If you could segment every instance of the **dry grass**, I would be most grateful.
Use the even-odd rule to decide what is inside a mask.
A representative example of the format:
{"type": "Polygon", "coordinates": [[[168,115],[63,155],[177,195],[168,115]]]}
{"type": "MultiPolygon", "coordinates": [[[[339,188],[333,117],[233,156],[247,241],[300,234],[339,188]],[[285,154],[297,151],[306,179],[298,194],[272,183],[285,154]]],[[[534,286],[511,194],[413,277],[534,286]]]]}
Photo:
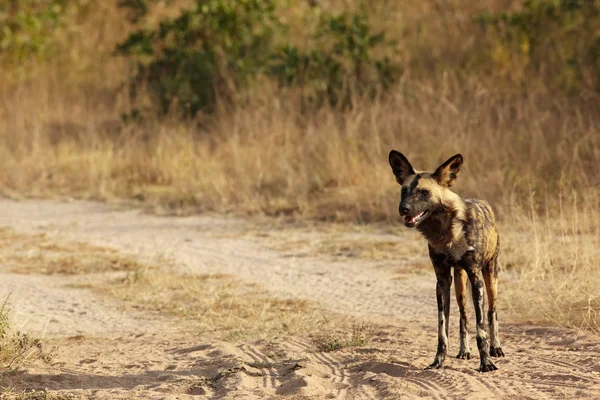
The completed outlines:
{"type": "Polygon", "coordinates": [[[71,275],[99,272],[134,271],[143,268],[149,268],[148,264],[142,264],[133,258],[119,254],[113,249],[91,245],[86,243],[59,240],[42,233],[30,234],[18,233],[9,228],[0,228],[0,262],[8,267],[12,272],[24,274],[71,275]]]}
{"type": "Polygon", "coordinates": [[[344,235],[334,235],[312,239],[290,239],[272,244],[270,247],[283,252],[288,255],[295,256],[316,256],[325,257],[334,260],[344,260],[349,258],[375,261],[398,260],[404,260],[413,258],[423,251],[424,244],[417,241],[408,239],[400,241],[381,240],[373,237],[354,238],[350,238],[344,235]]]}
{"type": "MultiPolygon", "coordinates": [[[[5,374],[13,372],[30,363],[40,360],[44,362],[50,362],[54,354],[55,348],[47,351],[40,339],[23,332],[14,330],[11,325],[10,316],[11,309],[7,306],[8,296],[0,306],[0,378],[5,374]]],[[[0,380],[0,392],[2,389],[2,380],[0,380]]]]}
{"type": "Polygon", "coordinates": [[[535,210],[535,204],[532,197],[529,218],[522,217],[509,226],[504,225],[503,244],[501,260],[506,269],[501,286],[501,298],[505,298],[511,308],[524,318],[579,329],[586,329],[600,334],[600,275],[597,270],[600,263],[600,231],[598,227],[600,216],[598,212],[600,198],[596,192],[569,204],[560,203],[559,211],[555,213],[549,210],[547,215],[539,217],[535,210]]]}
{"type": "MultiPolygon", "coordinates": [[[[455,152],[464,153],[466,164],[456,189],[461,193],[486,198],[505,212],[514,200],[522,200],[529,181],[539,190],[555,188],[559,180],[583,188],[599,181],[596,165],[600,162],[600,136],[596,131],[596,115],[584,111],[591,105],[533,95],[526,98],[510,99],[483,91],[480,95],[464,94],[457,88],[448,88],[448,99],[441,100],[437,88],[425,87],[399,89],[385,103],[361,101],[355,110],[344,112],[326,110],[299,119],[297,104],[263,88],[260,98],[245,108],[230,110],[215,119],[200,135],[194,127],[170,121],[157,121],[141,127],[123,127],[116,138],[100,132],[99,123],[115,114],[98,112],[95,106],[70,116],[77,138],[69,138],[66,127],[55,127],[59,133],[50,133],[49,122],[56,117],[49,111],[27,121],[31,128],[23,128],[15,113],[6,114],[7,123],[0,129],[2,145],[0,186],[6,194],[18,193],[36,196],[55,194],[99,199],[130,198],[164,209],[248,213],[264,213],[269,215],[298,214],[308,217],[342,221],[368,221],[395,218],[399,192],[387,163],[387,154],[392,147],[406,153],[417,168],[432,169],[455,152]],[[91,113],[100,121],[89,121],[91,113]]],[[[45,101],[28,93],[6,102],[24,109],[48,109],[55,99],[45,101]]]]}
{"type": "Polygon", "coordinates": [[[9,389],[0,395],[0,400],[76,400],[83,399],[83,396],[78,396],[74,394],[53,391],[43,390],[38,390],[18,392],[9,389]]]}
{"type": "Polygon", "coordinates": [[[220,339],[259,338],[270,338],[280,335],[298,335],[306,333],[319,321],[323,319],[323,313],[307,301],[291,299],[282,299],[273,296],[256,285],[245,284],[230,276],[224,275],[181,275],[159,271],[142,271],[130,275],[123,281],[110,285],[99,285],[97,289],[116,297],[137,308],[156,311],[185,318],[187,323],[196,322],[199,333],[215,336],[220,339]]]}
{"type": "Polygon", "coordinates": [[[336,330],[329,330],[321,331],[312,335],[313,341],[318,351],[323,352],[330,352],[349,347],[362,347],[368,345],[375,334],[375,330],[374,326],[368,323],[353,323],[351,332],[336,330]]]}
{"type": "Polygon", "coordinates": [[[97,280],[75,286],[89,288],[95,291],[112,296],[124,302],[127,306],[142,310],[155,311],[171,316],[183,318],[186,324],[194,324],[194,330],[199,334],[223,340],[256,339],[272,339],[283,336],[313,336],[317,351],[322,351],[323,344],[335,339],[345,347],[352,346],[357,347],[366,345],[374,333],[374,327],[368,324],[355,322],[350,326],[341,316],[328,312],[305,300],[279,298],[274,296],[256,284],[247,284],[231,276],[219,274],[213,275],[184,274],[155,269],[139,269],[108,285],[103,281],[97,280]]]}
{"type": "MultiPolygon", "coordinates": [[[[386,99],[355,99],[355,108],[345,111],[326,109],[310,114],[302,114],[296,91],[282,89],[265,81],[243,93],[244,105],[221,108],[217,114],[200,119],[201,125],[171,117],[148,121],[141,125],[124,125],[119,116],[135,106],[123,86],[127,70],[122,60],[114,59],[108,49],[124,37],[130,28],[114,5],[99,5],[88,24],[82,24],[65,40],[72,52],[60,53],[62,58],[42,64],[33,79],[16,85],[9,80],[0,80],[0,144],[0,190],[9,195],[49,196],[54,194],[101,199],[126,198],[176,212],[204,210],[275,215],[295,213],[303,216],[333,220],[368,221],[386,219],[395,214],[397,190],[387,163],[387,154],[392,147],[405,152],[418,168],[432,169],[453,153],[461,151],[466,159],[465,170],[456,188],[464,194],[484,197],[505,209],[514,198],[522,199],[529,180],[538,188],[554,188],[560,178],[582,189],[600,181],[597,165],[600,160],[600,137],[597,133],[598,98],[562,98],[542,90],[524,93],[498,90],[496,83],[487,85],[483,77],[464,74],[449,67],[442,71],[435,57],[448,61],[454,57],[446,49],[458,54],[474,46],[478,34],[468,17],[483,9],[498,9],[511,2],[441,2],[432,0],[410,5],[402,4],[373,5],[373,18],[391,29],[391,36],[399,39],[398,57],[407,67],[406,76],[386,99]],[[88,67],[73,72],[74,66],[83,63],[88,67]],[[100,34],[94,27],[104,20],[100,34]]],[[[341,9],[357,5],[355,1],[333,1],[327,7],[341,9]]]]}

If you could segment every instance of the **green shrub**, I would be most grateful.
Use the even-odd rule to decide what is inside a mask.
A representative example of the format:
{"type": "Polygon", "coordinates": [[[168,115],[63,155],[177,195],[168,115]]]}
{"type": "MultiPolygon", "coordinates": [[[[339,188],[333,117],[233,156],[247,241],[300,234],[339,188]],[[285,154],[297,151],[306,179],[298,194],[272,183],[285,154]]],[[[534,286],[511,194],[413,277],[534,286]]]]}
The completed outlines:
{"type": "Polygon", "coordinates": [[[282,84],[289,85],[296,84],[313,89],[309,99],[319,105],[326,99],[333,106],[340,105],[345,106],[349,104],[353,94],[373,94],[379,89],[387,89],[396,78],[399,70],[394,67],[387,56],[374,57],[373,52],[377,47],[390,48],[394,43],[385,41],[385,32],[371,33],[371,27],[368,21],[368,14],[364,6],[356,13],[344,13],[337,15],[323,14],[317,30],[314,35],[315,48],[302,51],[292,44],[282,45],[273,57],[273,65],[270,71],[282,84]]]}
{"type": "Polygon", "coordinates": [[[483,13],[475,20],[491,37],[491,56],[497,70],[503,70],[507,74],[514,74],[520,77],[524,84],[531,75],[543,73],[553,87],[570,90],[578,90],[584,87],[600,90],[600,0],[530,0],[525,3],[521,10],[494,14],[483,13]],[[519,69],[525,70],[523,74],[518,73],[519,69]]]}
{"type": "Polygon", "coordinates": [[[259,72],[266,64],[272,43],[273,33],[278,24],[274,14],[276,0],[198,0],[193,8],[182,11],[179,17],[162,21],[156,30],[139,30],[131,34],[126,41],[118,46],[118,50],[134,60],[134,86],[145,81],[158,100],[162,112],[167,112],[173,103],[190,115],[195,115],[199,110],[210,111],[216,100],[217,94],[225,96],[259,72]]]}
{"type": "Polygon", "coordinates": [[[60,26],[65,9],[67,0],[0,0],[0,61],[5,62],[21,63],[28,58],[45,55],[49,48],[54,30],[60,26]]]}
{"type": "MultiPolygon", "coordinates": [[[[326,100],[333,105],[348,105],[353,93],[374,94],[381,88],[385,89],[394,81],[397,71],[386,56],[374,57],[374,49],[381,47],[389,51],[391,43],[385,41],[384,32],[372,34],[365,6],[358,13],[334,15],[322,13],[316,31],[306,33],[305,42],[311,45],[305,50],[299,50],[287,36],[288,26],[278,21],[278,0],[197,0],[192,8],[183,10],[179,17],[162,21],[157,29],[138,29],[118,46],[118,51],[133,61],[133,73],[132,88],[145,83],[155,97],[161,111],[165,114],[173,105],[191,117],[200,111],[210,112],[219,98],[228,98],[237,90],[251,83],[259,75],[271,76],[283,85],[307,88],[307,99],[312,104],[322,105],[326,100]]],[[[132,18],[140,27],[149,4],[141,0],[124,0],[121,4],[133,11],[132,18]]]]}

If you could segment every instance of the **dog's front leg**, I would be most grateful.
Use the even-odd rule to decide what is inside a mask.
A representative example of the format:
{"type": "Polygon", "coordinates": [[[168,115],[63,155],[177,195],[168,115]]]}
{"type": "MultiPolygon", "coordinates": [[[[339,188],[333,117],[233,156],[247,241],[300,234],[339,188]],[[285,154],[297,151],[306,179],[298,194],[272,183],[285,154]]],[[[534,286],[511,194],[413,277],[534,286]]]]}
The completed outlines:
{"type": "Polygon", "coordinates": [[[434,362],[427,368],[442,368],[446,356],[448,344],[448,326],[450,306],[450,291],[452,280],[450,268],[444,265],[434,265],[437,278],[436,293],[438,308],[438,346],[436,356],[434,362]]]}

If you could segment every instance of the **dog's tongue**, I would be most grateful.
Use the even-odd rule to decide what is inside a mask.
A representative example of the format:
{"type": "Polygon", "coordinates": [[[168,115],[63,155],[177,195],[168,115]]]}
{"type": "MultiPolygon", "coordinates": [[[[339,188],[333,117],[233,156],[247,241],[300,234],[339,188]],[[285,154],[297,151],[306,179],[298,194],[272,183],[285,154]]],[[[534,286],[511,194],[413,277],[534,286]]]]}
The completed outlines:
{"type": "Polygon", "coordinates": [[[420,213],[412,217],[405,216],[405,222],[410,223],[414,223],[417,219],[423,215],[423,212],[420,213]]]}

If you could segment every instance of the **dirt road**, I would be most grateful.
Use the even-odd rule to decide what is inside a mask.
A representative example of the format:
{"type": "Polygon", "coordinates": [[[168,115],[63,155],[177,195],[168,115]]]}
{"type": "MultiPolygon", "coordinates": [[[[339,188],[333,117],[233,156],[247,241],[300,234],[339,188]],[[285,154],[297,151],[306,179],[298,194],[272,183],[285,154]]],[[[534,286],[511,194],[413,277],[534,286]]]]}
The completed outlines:
{"type": "MultiPolygon", "coordinates": [[[[486,374],[477,373],[478,360],[459,360],[449,357],[443,370],[423,370],[433,359],[436,343],[435,279],[431,273],[413,273],[413,264],[424,263],[425,248],[414,258],[378,261],[347,258],[338,262],[323,255],[306,254],[293,249],[273,250],[273,242],[320,241],[327,235],[317,229],[280,230],[257,227],[255,222],[223,217],[201,216],[178,218],[150,216],[134,210],[117,210],[106,205],[85,202],[15,201],[1,200],[0,225],[23,233],[44,232],[51,236],[108,247],[147,259],[170,257],[183,272],[202,274],[231,274],[246,282],[260,284],[276,297],[309,300],[325,310],[370,321],[376,328],[376,335],[369,345],[325,353],[317,352],[308,338],[293,336],[281,341],[209,341],[162,314],[131,310],[114,299],[69,285],[76,277],[27,275],[10,272],[10,265],[0,266],[0,299],[10,293],[14,324],[60,346],[54,364],[33,366],[16,380],[16,390],[47,388],[75,398],[216,398],[247,399],[272,398],[284,395],[294,398],[398,399],[410,398],[455,399],[504,398],[524,399],[593,398],[600,396],[600,337],[565,329],[518,324],[506,313],[500,313],[501,336],[507,357],[497,361],[498,371],[486,374]],[[278,362],[269,361],[276,352],[278,362]],[[259,229],[263,234],[249,234],[259,229]]],[[[398,229],[398,236],[387,233],[347,233],[354,240],[415,241],[415,234],[398,229]]],[[[450,355],[457,352],[458,322],[454,305],[450,323],[450,355]]]]}

